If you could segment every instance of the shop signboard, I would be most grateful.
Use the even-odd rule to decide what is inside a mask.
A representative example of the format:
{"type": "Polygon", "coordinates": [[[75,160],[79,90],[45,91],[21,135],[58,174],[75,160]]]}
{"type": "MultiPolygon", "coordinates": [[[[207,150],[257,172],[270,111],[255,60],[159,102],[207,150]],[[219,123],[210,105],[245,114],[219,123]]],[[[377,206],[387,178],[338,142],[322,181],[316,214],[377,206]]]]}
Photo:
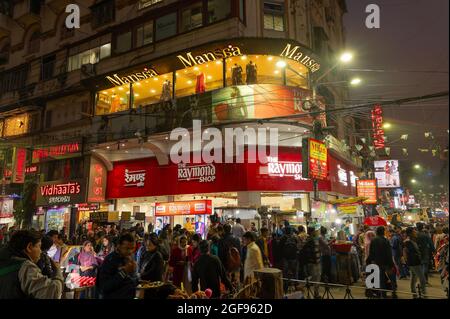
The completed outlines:
{"type": "Polygon", "coordinates": [[[356,215],[358,211],[359,204],[355,203],[351,203],[353,204],[341,204],[337,205],[337,207],[338,215],[342,216],[343,215],[356,215]]]}
{"type": "Polygon", "coordinates": [[[382,161],[374,161],[375,173],[375,177],[377,180],[379,188],[397,188],[401,187],[400,179],[399,166],[399,160],[384,160],[382,161]]]}
{"type": "Polygon", "coordinates": [[[78,211],[84,211],[82,212],[93,211],[98,211],[100,209],[100,205],[98,203],[92,204],[84,203],[82,204],[77,204],[76,206],[78,209],[78,211]]]}
{"type": "Polygon", "coordinates": [[[185,201],[175,202],[161,203],[157,203],[155,207],[155,216],[169,216],[192,215],[212,215],[212,200],[199,200],[197,201],[185,201]]]}
{"type": "Polygon", "coordinates": [[[124,211],[121,213],[121,217],[120,220],[123,221],[130,221],[131,219],[131,215],[132,213],[128,211],[124,211]]]}
{"type": "Polygon", "coordinates": [[[14,148],[13,155],[13,167],[12,178],[11,182],[17,184],[23,184],[25,180],[25,175],[26,167],[25,169],[26,161],[27,150],[23,148],[14,148]]]}
{"type": "Polygon", "coordinates": [[[178,169],[178,182],[185,181],[196,181],[202,183],[207,183],[214,182],[216,178],[216,168],[214,164],[189,165],[187,164],[179,164],[178,169]]]}
{"type": "Polygon", "coordinates": [[[137,221],[145,221],[145,213],[139,212],[138,212],[136,214],[135,212],[134,219],[137,221]]]}
{"type": "Polygon", "coordinates": [[[46,231],[53,230],[61,231],[64,226],[66,210],[65,208],[57,208],[55,209],[51,209],[47,210],[46,219],[46,231]]]}
{"type": "Polygon", "coordinates": [[[106,190],[107,175],[107,171],[105,165],[95,158],[91,156],[90,171],[89,175],[88,192],[88,203],[101,203],[105,202],[106,190]]]}
{"type": "Polygon", "coordinates": [[[35,164],[47,160],[63,159],[68,158],[77,157],[81,155],[81,147],[80,143],[76,142],[74,143],[70,143],[51,146],[34,149],[32,153],[32,163],[35,164]]]}
{"type": "Polygon", "coordinates": [[[102,222],[108,222],[108,212],[91,212],[90,215],[90,220],[93,222],[101,223],[102,222]]]}
{"type": "Polygon", "coordinates": [[[358,197],[362,197],[369,198],[363,203],[366,204],[377,204],[378,200],[377,199],[377,180],[357,180],[357,195],[358,197]]]}
{"type": "Polygon", "coordinates": [[[320,180],[326,180],[328,176],[328,151],[326,147],[325,143],[311,138],[303,139],[302,147],[303,161],[303,177],[308,178],[320,180]]]}
{"type": "Polygon", "coordinates": [[[36,205],[42,206],[64,205],[86,203],[86,191],[85,180],[81,179],[65,181],[57,181],[40,183],[38,186],[36,201],[36,205]]]}
{"type": "Polygon", "coordinates": [[[372,115],[373,137],[373,141],[375,149],[384,149],[385,145],[385,133],[383,129],[383,110],[381,106],[382,105],[376,105],[372,111],[372,115]]]}
{"type": "Polygon", "coordinates": [[[119,222],[120,220],[119,216],[119,212],[118,211],[114,211],[112,212],[108,212],[108,222],[109,222],[113,223],[112,222],[116,223],[114,222],[119,222]]]}

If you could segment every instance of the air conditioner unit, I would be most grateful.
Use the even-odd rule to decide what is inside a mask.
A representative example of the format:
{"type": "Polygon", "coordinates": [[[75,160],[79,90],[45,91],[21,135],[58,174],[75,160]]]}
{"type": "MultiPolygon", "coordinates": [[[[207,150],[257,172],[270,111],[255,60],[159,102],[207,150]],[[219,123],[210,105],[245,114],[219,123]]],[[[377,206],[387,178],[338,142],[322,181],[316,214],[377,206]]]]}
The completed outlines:
{"type": "Polygon", "coordinates": [[[96,75],[96,73],[95,64],[88,63],[90,64],[85,64],[81,66],[81,70],[82,74],[88,77],[91,77],[96,75]]]}

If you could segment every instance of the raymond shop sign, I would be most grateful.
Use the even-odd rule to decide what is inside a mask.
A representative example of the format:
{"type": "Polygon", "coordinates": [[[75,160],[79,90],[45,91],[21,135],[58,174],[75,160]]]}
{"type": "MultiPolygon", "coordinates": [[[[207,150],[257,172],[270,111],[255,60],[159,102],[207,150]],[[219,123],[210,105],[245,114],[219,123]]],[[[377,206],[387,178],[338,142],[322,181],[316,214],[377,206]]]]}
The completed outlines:
{"type": "Polygon", "coordinates": [[[178,181],[197,181],[203,183],[214,182],[216,178],[216,168],[214,164],[195,165],[179,164],[178,169],[178,181]]]}
{"type": "Polygon", "coordinates": [[[198,201],[172,202],[166,203],[157,203],[155,209],[155,216],[169,216],[192,215],[212,215],[212,200],[200,200],[198,201]]]}
{"type": "Polygon", "coordinates": [[[86,191],[85,180],[81,179],[80,180],[62,181],[40,183],[38,187],[37,194],[36,205],[39,206],[64,205],[86,203],[86,191]]]}
{"type": "Polygon", "coordinates": [[[105,202],[106,191],[107,175],[107,171],[105,166],[98,160],[91,156],[90,171],[88,187],[88,203],[101,203],[105,202]]]}
{"type": "Polygon", "coordinates": [[[328,176],[328,151],[326,147],[325,143],[311,138],[303,139],[302,145],[303,147],[302,151],[303,153],[303,177],[308,178],[320,180],[327,180],[328,176]]]}
{"type": "Polygon", "coordinates": [[[363,203],[366,204],[377,204],[377,180],[357,180],[357,196],[360,197],[369,198],[363,203]]]}

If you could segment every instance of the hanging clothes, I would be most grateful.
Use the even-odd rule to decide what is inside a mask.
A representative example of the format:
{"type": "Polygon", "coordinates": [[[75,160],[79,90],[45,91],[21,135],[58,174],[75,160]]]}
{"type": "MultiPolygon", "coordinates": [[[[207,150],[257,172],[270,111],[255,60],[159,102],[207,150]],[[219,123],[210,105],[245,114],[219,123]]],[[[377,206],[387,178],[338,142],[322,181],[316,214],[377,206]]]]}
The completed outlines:
{"type": "Polygon", "coordinates": [[[197,75],[196,90],[196,94],[203,93],[206,91],[206,87],[205,76],[203,72],[201,72],[201,73],[197,75]]]}
{"type": "Polygon", "coordinates": [[[119,95],[114,94],[112,97],[110,112],[110,113],[114,113],[120,111],[121,102],[120,97],[119,95]]]}
{"type": "Polygon", "coordinates": [[[253,84],[257,84],[257,66],[251,60],[248,65],[247,63],[246,69],[246,73],[247,77],[246,79],[247,85],[253,84]]]}
{"type": "Polygon", "coordinates": [[[163,83],[162,89],[162,93],[160,99],[160,101],[166,102],[170,101],[172,97],[171,88],[171,82],[167,80],[163,83]]]}

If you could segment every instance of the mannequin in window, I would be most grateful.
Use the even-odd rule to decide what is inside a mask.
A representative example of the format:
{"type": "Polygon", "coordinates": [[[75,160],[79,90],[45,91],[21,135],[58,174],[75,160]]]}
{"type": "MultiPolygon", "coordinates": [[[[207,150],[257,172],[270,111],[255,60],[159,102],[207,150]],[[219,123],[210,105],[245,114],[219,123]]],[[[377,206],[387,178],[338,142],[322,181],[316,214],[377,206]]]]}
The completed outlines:
{"type": "Polygon", "coordinates": [[[205,76],[203,72],[201,72],[197,75],[196,90],[196,94],[203,93],[206,91],[206,87],[205,76]]]}
{"type": "Polygon", "coordinates": [[[246,73],[247,77],[246,79],[247,85],[256,84],[257,84],[257,66],[251,61],[247,64],[246,69],[246,73]]]}
{"type": "Polygon", "coordinates": [[[247,106],[239,88],[237,87],[231,87],[232,91],[230,96],[231,98],[232,103],[229,103],[228,114],[228,119],[230,120],[234,120],[247,119],[248,117],[248,113],[247,106]]]}
{"type": "Polygon", "coordinates": [[[170,102],[172,98],[171,83],[169,80],[165,80],[162,87],[162,93],[160,99],[161,102],[170,102]]]}
{"type": "Polygon", "coordinates": [[[242,75],[243,71],[242,67],[236,63],[235,64],[232,68],[232,85],[242,85],[243,83],[242,75]]]}

